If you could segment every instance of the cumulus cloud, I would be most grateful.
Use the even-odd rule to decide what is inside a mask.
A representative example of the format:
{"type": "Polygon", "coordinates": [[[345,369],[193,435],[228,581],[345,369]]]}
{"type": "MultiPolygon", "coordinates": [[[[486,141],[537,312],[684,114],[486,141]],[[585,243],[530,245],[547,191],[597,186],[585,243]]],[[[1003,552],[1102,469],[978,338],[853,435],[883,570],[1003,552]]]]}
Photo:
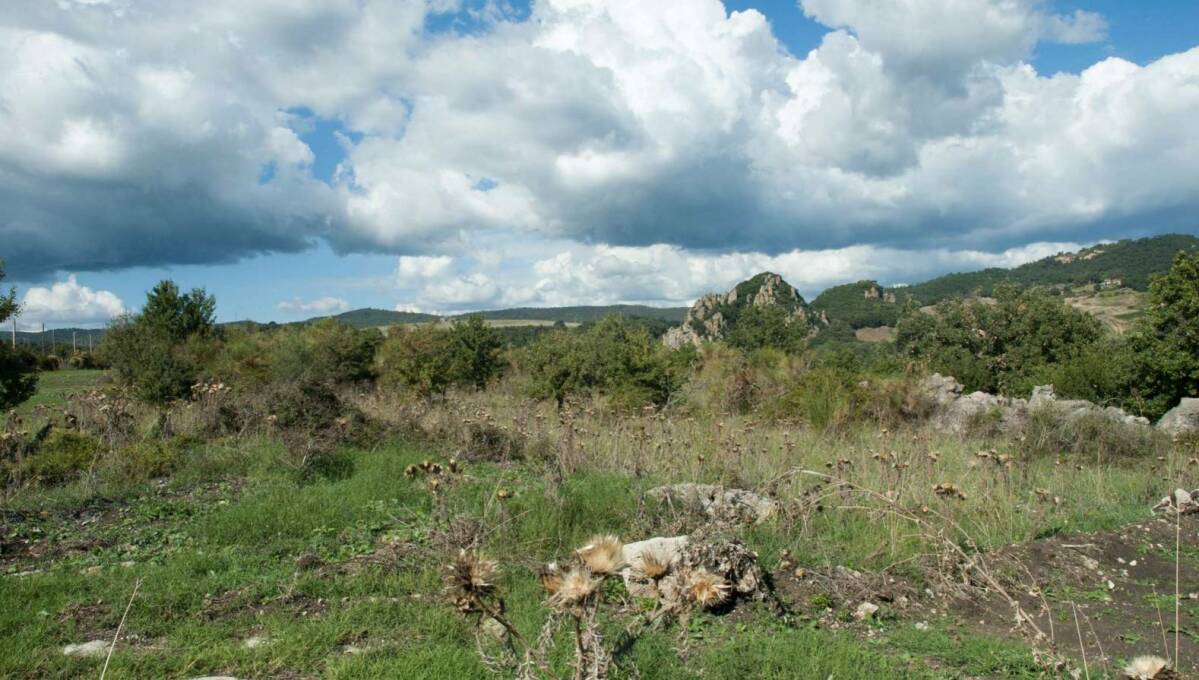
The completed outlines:
{"type": "Polygon", "coordinates": [[[1104,39],[1104,17],[1084,10],[1059,15],[1038,0],[803,0],[798,10],[831,29],[807,55],[788,54],[758,11],[728,12],[719,0],[539,0],[527,16],[500,2],[356,0],[162,2],[7,3],[0,16],[0,144],[0,235],[12,277],[27,280],[52,273],[151,264],[229,261],[255,252],[298,250],[324,238],[340,251],[382,251],[413,258],[397,265],[397,284],[427,288],[438,305],[491,304],[509,295],[497,276],[456,262],[490,234],[644,250],[652,267],[656,248],[781,255],[870,247],[878,252],[999,251],[1031,242],[1093,240],[1130,230],[1186,228],[1199,205],[1199,47],[1143,65],[1109,58],[1077,74],[1042,75],[1025,61],[1039,40],[1074,43],[1104,39]],[[315,152],[302,140],[315,117],[340,122],[342,160],[329,183],[314,178],[315,152]]]}
{"type": "Polygon", "coordinates": [[[279,311],[290,313],[322,314],[323,315],[339,313],[350,309],[350,303],[345,299],[329,296],[307,300],[298,297],[278,303],[276,307],[279,311]]]}
{"type": "Polygon", "coordinates": [[[105,290],[94,290],[78,283],[76,276],[72,275],[65,281],[54,282],[50,287],[32,287],[27,289],[21,301],[19,323],[29,328],[42,323],[69,324],[96,324],[106,322],[125,313],[125,308],[121,299],[113,293],[105,290]]]}

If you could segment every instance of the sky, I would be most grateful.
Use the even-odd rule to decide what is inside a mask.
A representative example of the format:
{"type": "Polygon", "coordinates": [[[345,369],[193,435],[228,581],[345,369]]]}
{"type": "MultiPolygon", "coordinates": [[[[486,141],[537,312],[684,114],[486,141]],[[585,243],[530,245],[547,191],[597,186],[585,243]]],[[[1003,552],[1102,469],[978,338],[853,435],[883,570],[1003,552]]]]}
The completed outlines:
{"type": "Polygon", "coordinates": [[[682,305],[764,270],[778,271],[809,298],[830,285],[870,278],[891,285],[987,266],[1011,266],[1103,240],[1199,230],[1199,3],[1190,0],[725,0],[207,0],[7,0],[0,8],[0,256],[23,305],[21,327],[97,326],[140,307],[146,290],[163,277],[216,295],[220,320],[294,320],[364,307],[446,313],[506,307],[626,303],[682,305]]]}

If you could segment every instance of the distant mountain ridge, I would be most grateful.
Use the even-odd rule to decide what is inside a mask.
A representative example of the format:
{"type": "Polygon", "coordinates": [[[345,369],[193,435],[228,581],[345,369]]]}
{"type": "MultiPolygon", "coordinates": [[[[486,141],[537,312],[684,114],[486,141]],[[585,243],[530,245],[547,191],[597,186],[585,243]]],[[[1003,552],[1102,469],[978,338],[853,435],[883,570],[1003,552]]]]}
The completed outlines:
{"type": "Polygon", "coordinates": [[[1199,252],[1199,237],[1180,234],[1168,234],[1140,239],[1131,239],[1093,246],[1070,253],[1060,253],[1012,268],[989,268],[974,272],[947,274],[919,284],[886,288],[874,281],[867,280],[828,288],[812,301],[813,309],[825,313],[833,321],[843,321],[855,329],[860,328],[894,325],[904,304],[911,298],[921,305],[931,305],[948,298],[991,295],[997,285],[1008,282],[1019,285],[1067,288],[1090,284],[1111,289],[1125,288],[1142,292],[1147,290],[1151,275],[1167,272],[1178,252],[1199,252]]]}
{"type": "MultiPolygon", "coordinates": [[[[794,300],[786,292],[784,296],[812,320],[823,318],[833,322],[843,322],[856,329],[894,325],[904,304],[911,298],[925,306],[947,298],[991,294],[997,284],[1009,282],[1025,286],[1071,287],[1087,284],[1145,292],[1152,274],[1167,272],[1177,252],[1199,252],[1199,237],[1183,234],[1169,234],[1097,245],[1072,253],[1061,253],[1013,268],[990,268],[973,272],[948,274],[908,286],[885,287],[870,279],[827,288],[808,304],[796,291],[794,300]]],[[[658,307],[624,304],[617,305],[509,308],[479,312],[487,320],[586,323],[614,313],[689,326],[696,335],[705,335],[705,323],[711,322],[717,311],[727,324],[729,303],[721,299],[736,291],[737,300],[756,293],[768,276],[776,277],[788,289],[795,290],[778,276],[765,272],[743,282],[727,293],[707,295],[699,299],[712,309],[692,314],[696,307],[658,307]]],[[[460,318],[466,314],[447,316],[363,307],[329,317],[318,317],[297,323],[306,323],[330,317],[359,328],[377,327],[460,318]]],[[[84,347],[89,337],[97,344],[104,329],[62,328],[45,333],[17,331],[17,343],[31,345],[49,344],[52,337],[60,345],[70,343],[73,331],[80,347],[84,347]]],[[[0,338],[7,341],[10,336],[0,333],[0,338]]],[[[227,325],[255,324],[247,321],[227,325]]]]}

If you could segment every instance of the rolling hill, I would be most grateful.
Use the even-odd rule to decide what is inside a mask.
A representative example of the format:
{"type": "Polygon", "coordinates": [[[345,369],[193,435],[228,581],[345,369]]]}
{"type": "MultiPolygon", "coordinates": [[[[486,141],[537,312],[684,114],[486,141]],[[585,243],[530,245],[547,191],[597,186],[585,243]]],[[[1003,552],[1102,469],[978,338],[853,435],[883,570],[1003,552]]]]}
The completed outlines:
{"type": "Polygon", "coordinates": [[[1074,253],[1061,253],[1013,268],[990,268],[974,272],[949,274],[909,286],[886,288],[874,281],[862,281],[828,288],[812,301],[812,307],[828,315],[831,321],[843,321],[855,329],[893,325],[907,300],[912,299],[922,305],[931,305],[948,298],[991,295],[997,285],[1007,283],[1058,288],[1068,293],[1073,305],[1090,311],[1105,312],[1116,309],[1105,322],[1116,328],[1136,314],[1135,304],[1142,299],[1152,275],[1168,271],[1177,252],[1199,252],[1199,238],[1190,235],[1169,234],[1154,237],[1126,240],[1089,247],[1074,253]],[[1115,291],[1126,291],[1121,298],[1123,306],[1110,304],[1111,300],[1096,301],[1092,298],[1115,298],[1115,291]],[[1087,285],[1093,290],[1078,290],[1087,285]]]}

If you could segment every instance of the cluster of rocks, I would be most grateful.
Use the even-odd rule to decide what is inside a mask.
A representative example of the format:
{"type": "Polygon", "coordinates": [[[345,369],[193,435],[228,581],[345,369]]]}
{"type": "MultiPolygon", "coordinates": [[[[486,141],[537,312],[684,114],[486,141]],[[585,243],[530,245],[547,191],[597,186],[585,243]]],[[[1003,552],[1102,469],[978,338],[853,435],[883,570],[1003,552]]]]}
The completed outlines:
{"type": "Polygon", "coordinates": [[[924,392],[936,407],[934,419],[938,426],[957,433],[965,431],[981,419],[994,418],[999,428],[1005,431],[1014,431],[1023,426],[1032,412],[1052,411],[1063,423],[1086,417],[1099,417],[1130,426],[1149,426],[1147,418],[1133,415],[1113,406],[1103,407],[1086,400],[1070,400],[1058,399],[1051,385],[1035,387],[1029,399],[1004,397],[980,391],[964,394],[964,387],[952,377],[933,374],[923,382],[924,392]]]}
{"type": "Polygon", "coordinates": [[[797,290],[776,274],[764,272],[724,293],[709,293],[700,298],[688,311],[682,325],[668,330],[663,339],[667,346],[678,348],[689,344],[699,346],[702,342],[723,339],[730,331],[734,321],[726,316],[725,311],[752,306],[780,306],[787,310],[793,322],[812,327],[828,323],[825,316],[812,311],[797,290]]]}
{"type": "Polygon", "coordinates": [[[762,523],[772,518],[779,512],[780,506],[777,500],[744,490],[716,485],[689,483],[680,483],[650,489],[647,493],[651,498],[678,508],[701,513],[716,521],[737,525],[762,523]]]}

